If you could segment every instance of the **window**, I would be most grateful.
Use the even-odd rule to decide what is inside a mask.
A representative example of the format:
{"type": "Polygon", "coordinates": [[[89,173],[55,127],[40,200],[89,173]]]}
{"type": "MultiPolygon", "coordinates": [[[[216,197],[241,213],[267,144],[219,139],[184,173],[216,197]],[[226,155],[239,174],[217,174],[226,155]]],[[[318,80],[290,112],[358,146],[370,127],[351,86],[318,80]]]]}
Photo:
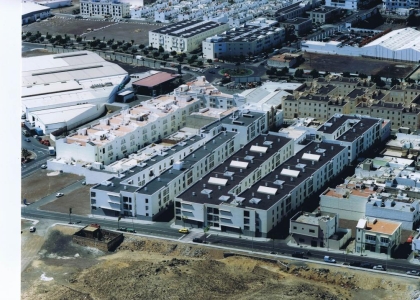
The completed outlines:
{"type": "Polygon", "coordinates": [[[91,206],[92,210],[96,210],[96,206],[92,206],[92,208],[91,206]]]}
{"type": "Polygon", "coordinates": [[[150,208],[147,206],[145,206],[145,210],[148,210],[150,208]]]}
{"type": "Polygon", "coordinates": [[[145,203],[149,203],[147,197],[145,200],[145,203]]]}
{"type": "Polygon", "coordinates": [[[96,197],[96,192],[91,192],[91,197],[96,197]]]}
{"type": "Polygon", "coordinates": [[[309,229],[310,234],[311,233],[315,233],[315,230],[311,229],[309,229]]]}

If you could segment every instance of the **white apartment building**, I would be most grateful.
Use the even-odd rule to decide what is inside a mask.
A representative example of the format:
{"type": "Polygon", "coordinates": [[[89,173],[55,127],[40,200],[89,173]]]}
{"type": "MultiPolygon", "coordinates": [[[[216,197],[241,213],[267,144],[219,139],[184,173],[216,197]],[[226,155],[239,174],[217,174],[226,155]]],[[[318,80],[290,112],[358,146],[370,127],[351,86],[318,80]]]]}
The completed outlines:
{"type": "MultiPolygon", "coordinates": [[[[153,220],[168,208],[175,196],[190,186],[201,177],[239,149],[238,133],[230,132],[221,132],[216,136],[209,138],[194,135],[187,139],[182,139],[176,144],[169,145],[152,153],[148,152],[144,156],[144,160],[138,160],[136,164],[129,169],[92,187],[90,195],[91,209],[91,214],[118,217],[119,215],[134,217],[138,219],[153,220]]],[[[154,149],[149,147],[148,150],[154,149]]]]}
{"type": "Polygon", "coordinates": [[[382,140],[386,140],[390,134],[390,123],[383,123],[382,119],[358,116],[336,114],[322,125],[318,129],[316,134],[322,139],[333,140],[334,142],[347,147],[348,149],[348,157],[349,163],[353,161],[360,155],[382,140]]]}
{"type": "MultiPolygon", "coordinates": [[[[359,0],[326,0],[325,2],[325,6],[335,7],[350,10],[357,10],[359,2],[362,2],[359,0]]],[[[363,1],[366,2],[368,1],[363,1]]]]}
{"type": "Polygon", "coordinates": [[[229,28],[229,24],[222,24],[210,21],[198,21],[184,21],[176,23],[150,31],[149,32],[149,45],[156,48],[162,46],[166,51],[189,52],[199,47],[205,38],[224,32],[229,28]]]}
{"type": "Polygon", "coordinates": [[[279,222],[298,208],[308,196],[315,192],[324,184],[342,170],[347,163],[347,148],[323,142],[319,143],[310,143],[294,156],[294,143],[292,139],[270,133],[266,136],[260,136],[244,147],[230,159],[178,196],[175,200],[176,223],[194,227],[209,227],[214,230],[254,236],[266,236],[279,222]]]}
{"type": "Polygon", "coordinates": [[[191,96],[185,97],[184,96],[162,96],[142,102],[142,104],[133,107],[129,109],[123,110],[118,114],[109,118],[102,119],[97,123],[85,128],[78,129],[76,133],[68,135],[67,137],[57,140],[56,145],[57,157],[69,162],[82,161],[88,163],[92,163],[93,167],[100,168],[139,150],[146,145],[150,144],[163,138],[170,134],[175,132],[185,125],[186,116],[199,110],[200,106],[199,100],[195,99],[191,96]]]}
{"type": "Polygon", "coordinates": [[[80,0],[80,14],[84,16],[90,16],[104,17],[106,16],[119,17],[121,18],[130,16],[130,4],[128,3],[121,2],[117,0],[80,0]]]}
{"type": "Polygon", "coordinates": [[[289,230],[291,238],[298,245],[304,245],[312,247],[320,247],[338,250],[347,242],[351,235],[351,230],[340,229],[338,226],[339,220],[338,214],[332,213],[327,213],[320,210],[312,213],[308,212],[303,212],[301,211],[295,214],[290,220],[290,228],[289,230]]]}
{"type": "Polygon", "coordinates": [[[401,223],[382,220],[374,218],[375,219],[360,219],[356,227],[355,253],[359,253],[362,254],[368,251],[379,253],[384,253],[390,256],[398,247],[400,243],[402,230],[401,223]]]}
{"type": "Polygon", "coordinates": [[[411,8],[417,9],[420,7],[419,5],[420,1],[418,0],[382,0],[383,4],[383,9],[388,10],[408,9],[411,8]]]}
{"type": "Polygon", "coordinates": [[[235,28],[221,34],[206,38],[202,43],[203,57],[207,59],[216,59],[223,57],[246,56],[258,54],[264,51],[271,49],[285,40],[285,32],[284,28],[276,28],[247,25],[242,26],[244,27],[235,28]]]}

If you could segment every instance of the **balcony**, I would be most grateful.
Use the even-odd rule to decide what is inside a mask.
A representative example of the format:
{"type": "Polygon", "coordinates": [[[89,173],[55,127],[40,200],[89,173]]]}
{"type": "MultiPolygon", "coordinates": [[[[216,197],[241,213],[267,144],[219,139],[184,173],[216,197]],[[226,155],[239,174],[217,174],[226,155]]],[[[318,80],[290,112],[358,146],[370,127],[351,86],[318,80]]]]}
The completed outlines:
{"type": "Polygon", "coordinates": [[[376,240],[372,240],[366,239],[365,242],[367,244],[376,244],[376,240]]]}

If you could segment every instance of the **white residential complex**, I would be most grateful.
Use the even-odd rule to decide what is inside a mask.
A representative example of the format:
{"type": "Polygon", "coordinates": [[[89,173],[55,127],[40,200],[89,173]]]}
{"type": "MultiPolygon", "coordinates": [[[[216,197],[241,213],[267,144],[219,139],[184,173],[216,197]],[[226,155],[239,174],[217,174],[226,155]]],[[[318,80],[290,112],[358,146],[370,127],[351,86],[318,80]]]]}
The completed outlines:
{"type": "Polygon", "coordinates": [[[244,147],[238,152],[187,190],[175,198],[175,206],[176,224],[186,223],[190,226],[203,228],[207,226],[214,230],[264,237],[303,203],[306,198],[339,173],[347,163],[347,148],[339,145],[335,145],[323,142],[319,143],[311,142],[294,156],[294,141],[281,135],[271,134],[261,135],[244,147]]]}
{"type": "Polygon", "coordinates": [[[224,32],[230,27],[226,24],[222,24],[211,21],[182,21],[177,23],[176,23],[150,31],[149,32],[149,45],[156,48],[163,47],[166,51],[189,52],[200,47],[203,40],[210,36],[224,32]]]}
{"type": "Polygon", "coordinates": [[[149,100],[145,101],[140,104],[129,109],[122,110],[120,113],[109,118],[102,119],[97,123],[85,128],[78,129],[77,132],[57,141],[56,144],[57,157],[69,163],[79,161],[92,163],[93,167],[100,168],[124,157],[143,148],[144,146],[160,140],[168,135],[177,131],[185,124],[186,116],[199,110],[200,104],[198,100],[191,97],[192,96],[184,97],[174,95],[162,96],[149,100]]]}
{"type": "Polygon", "coordinates": [[[130,4],[128,3],[121,2],[117,0],[80,0],[80,11],[81,15],[86,16],[92,16],[103,17],[107,16],[118,17],[122,18],[125,17],[130,17],[130,4]]]}
{"type": "Polygon", "coordinates": [[[359,219],[356,229],[355,252],[357,253],[363,254],[367,251],[379,253],[385,253],[388,257],[398,248],[401,238],[401,223],[388,221],[374,218],[375,219],[359,219]]]}
{"type": "Polygon", "coordinates": [[[128,73],[116,64],[106,61],[97,54],[87,51],[65,53],[32,57],[22,59],[22,110],[23,118],[26,118],[26,126],[30,129],[39,128],[45,135],[60,129],[68,131],[100,116],[105,110],[105,104],[114,102],[120,88],[130,81],[128,73]]]}
{"type": "Polygon", "coordinates": [[[419,0],[382,0],[383,4],[383,9],[388,10],[407,9],[411,8],[418,9],[420,6],[419,4],[420,2],[419,0]]]}
{"type": "MultiPolygon", "coordinates": [[[[356,10],[358,9],[358,5],[361,0],[326,0],[325,2],[325,6],[335,7],[350,10],[356,10]]],[[[366,1],[367,2],[370,0],[366,1]]]]}
{"type": "Polygon", "coordinates": [[[203,57],[207,59],[226,58],[237,56],[242,56],[246,57],[250,55],[260,54],[264,51],[270,50],[285,40],[285,32],[284,28],[278,28],[266,26],[265,27],[250,25],[243,25],[245,26],[232,29],[222,34],[220,34],[206,38],[202,43],[203,57]]]}

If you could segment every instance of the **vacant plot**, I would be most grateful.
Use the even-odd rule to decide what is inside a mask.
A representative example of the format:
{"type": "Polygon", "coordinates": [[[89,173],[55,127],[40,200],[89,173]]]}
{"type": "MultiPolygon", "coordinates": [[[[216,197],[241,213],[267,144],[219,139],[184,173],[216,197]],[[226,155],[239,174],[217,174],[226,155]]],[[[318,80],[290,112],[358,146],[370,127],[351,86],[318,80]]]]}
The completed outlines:
{"type": "Polygon", "coordinates": [[[23,26],[23,32],[35,32],[39,31],[42,35],[47,33],[54,35],[60,34],[62,35],[66,34],[72,37],[75,35],[83,35],[87,40],[95,38],[103,39],[107,40],[112,39],[120,41],[129,41],[134,40],[134,44],[141,44],[148,45],[148,41],[149,31],[160,27],[163,25],[158,25],[138,23],[118,23],[100,20],[75,19],[56,17],[53,18],[23,26]],[[92,31],[88,33],[88,29],[89,27],[92,31]]]}
{"type": "Polygon", "coordinates": [[[46,176],[51,171],[39,169],[39,171],[23,179],[21,183],[22,188],[21,193],[21,198],[24,199],[26,198],[28,202],[32,203],[37,201],[79,180],[83,178],[83,177],[73,174],[61,173],[56,176],[46,176]]]}
{"type": "Polygon", "coordinates": [[[330,55],[314,53],[308,53],[304,53],[305,62],[299,67],[308,70],[315,69],[319,71],[338,72],[362,73],[369,75],[378,75],[382,77],[393,78],[405,78],[416,68],[415,64],[372,59],[371,58],[355,57],[348,56],[330,55]]]}
{"type": "Polygon", "coordinates": [[[62,197],[40,207],[41,210],[53,211],[63,213],[68,213],[70,206],[72,209],[72,213],[78,215],[86,215],[90,214],[90,199],[89,195],[90,191],[90,186],[82,186],[82,187],[72,192],[67,194],[62,197]]]}

